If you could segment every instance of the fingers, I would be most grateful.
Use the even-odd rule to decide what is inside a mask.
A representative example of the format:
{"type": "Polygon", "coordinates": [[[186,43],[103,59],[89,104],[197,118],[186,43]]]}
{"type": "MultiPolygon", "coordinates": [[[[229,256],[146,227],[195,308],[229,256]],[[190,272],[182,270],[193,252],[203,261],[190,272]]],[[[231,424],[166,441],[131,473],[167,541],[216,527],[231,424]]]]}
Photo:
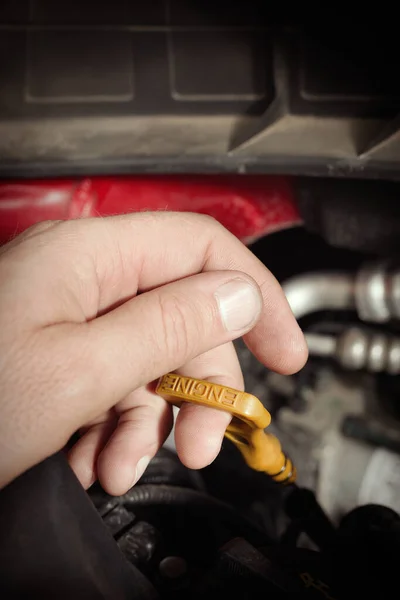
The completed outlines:
{"type": "MultiPolygon", "coordinates": [[[[307,357],[307,349],[303,335],[294,317],[278,282],[263,264],[235,237],[213,220],[199,215],[168,213],[152,213],[136,222],[125,220],[122,225],[120,220],[102,222],[110,236],[114,237],[112,230],[116,228],[123,229],[126,235],[122,234],[119,241],[119,250],[123,257],[133,252],[131,235],[135,235],[135,259],[141,265],[140,274],[135,284],[139,290],[144,291],[200,271],[227,270],[236,270],[250,275],[260,287],[263,297],[264,309],[260,321],[246,338],[246,342],[260,361],[275,370],[288,374],[296,371],[302,367],[307,357]],[[149,238],[153,240],[150,249],[148,242],[149,238]]],[[[102,301],[106,305],[115,302],[115,288],[107,288],[107,293],[102,295],[102,301]]],[[[125,266],[125,273],[129,272],[125,266]]]]}
{"type": "MultiPolygon", "coordinates": [[[[251,276],[259,285],[263,295],[264,309],[260,321],[247,337],[245,341],[260,361],[275,370],[288,374],[296,371],[302,367],[307,357],[307,349],[302,332],[297,324],[279,284],[268,270],[240,241],[214,221],[206,217],[198,215],[166,213],[160,214],[147,215],[147,220],[141,222],[141,231],[137,231],[137,223],[124,221],[123,226],[127,232],[133,227],[137,245],[135,249],[138,253],[136,258],[141,264],[140,275],[136,283],[138,290],[147,290],[196,272],[228,269],[242,272],[251,276]],[[149,237],[155,241],[150,250],[147,241],[149,237]],[[175,234],[171,238],[171,230],[175,234]]],[[[119,241],[123,256],[130,243],[123,235],[119,241]]],[[[103,223],[109,230],[110,236],[112,228],[121,226],[121,221],[103,223]]],[[[103,296],[103,303],[114,302],[116,298],[103,296]]]]}
{"type": "MultiPolygon", "coordinates": [[[[175,427],[175,434],[176,448],[181,461],[189,468],[197,469],[205,467],[215,459],[220,449],[225,431],[231,419],[229,413],[200,406],[192,405],[188,403],[182,405],[178,415],[175,427]]],[[[238,359],[233,344],[229,343],[207,352],[191,361],[184,368],[177,370],[180,374],[210,381],[238,389],[244,389],[243,377],[238,359]]]]}
{"type": "MultiPolygon", "coordinates": [[[[251,279],[243,275],[228,271],[204,273],[167,285],[142,295],[88,324],[86,332],[85,342],[90,350],[90,389],[87,393],[88,401],[84,408],[88,411],[85,421],[96,416],[89,411],[107,410],[110,402],[114,404],[134,390],[187,363],[197,356],[238,337],[253,327],[261,313],[261,299],[259,289],[251,279]]],[[[79,410],[82,415],[82,399],[76,399],[80,406],[79,410]]]]}
{"type": "Polygon", "coordinates": [[[113,495],[122,495],[136,483],[143,474],[149,462],[168,436],[172,426],[172,409],[164,400],[142,387],[134,392],[120,405],[119,409],[124,411],[121,415],[116,429],[98,458],[97,467],[98,476],[103,487],[107,492],[113,495]]]}
{"type": "MultiPolygon", "coordinates": [[[[91,430],[86,434],[73,450],[73,466],[81,481],[92,483],[96,471],[103,487],[109,494],[122,495],[139,480],[149,462],[168,436],[172,425],[172,407],[162,399],[143,387],[130,394],[125,400],[118,404],[117,410],[121,413],[117,427],[98,457],[96,470],[83,461],[96,456],[95,452],[88,451],[88,444],[92,450],[98,432],[91,430]],[[83,469],[89,472],[83,474],[83,469]]],[[[201,468],[213,461],[219,451],[225,430],[230,420],[230,415],[225,412],[187,404],[182,407],[178,418],[175,432],[178,453],[183,463],[192,468],[201,468]]],[[[243,389],[243,380],[238,360],[233,345],[228,343],[195,358],[178,372],[201,379],[208,379],[232,387],[243,389]]]]}
{"type": "MultiPolygon", "coordinates": [[[[63,295],[63,301],[49,307],[49,302],[33,301],[33,305],[38,307],[36,318],[42,324],[70,321],[80,322],[87,320],[136,295],[137,291],[145,291],[203,271],[220,271],[233,270],[245,273],[254,279],[262,291],[264,307],[260,322],[246,338],[246,342],[262,363],[278,371],[289,373],[300,369],[307,357],[306,344],[279,284],[264,265],[240,242],[212,219],[199,215],[160,212],[128,215],[103,219],[84,220],[58,224],[42,233],[39,255],[37,237],[25,240],[24,246],[35,245],[35,261],[21,261],[19,256],[14,257],[16,264],[32,278],[32,272],[41,284],[35,293],[40,294],[42,289],[58,297],[68,282],[68,294],[63,295]],[[71,264],[77,265],[73,274],[71,264]],[[46,252],[50,245],[52,253],[46,252]]],[[[26,279],[23,272],[19,278],[20,283],[26,279]]],[[[10,298],[9,309],[13,306],[10,298]]]]}
{"type": "Polygon", "coordinates": [[[86,490],[97,480],[97,459],[104,446],[115,428],[116,423],[113,421],[107,421],[98,423],[91,426],[74,445],[68,454],[68,460],[77,477],[86,490]]]}
{"type": "MultiPolygon", "coordinates": [[[[104,489],[109,493],[115,495],[122,495],[139,480],[149,461],[161,446],[169,434],[172,424],[172,408],[164,400],[145,388],[140,388],[131,394],[115,408],[121,415],[116,429],[115,420],[106,415],[105,420],[91,425],[86,432],[69,453],[70,464],[84,487],[88,488],[98,477],[104,489]]],[[[182,462],[191,468],[201,468],[213,461],[219,451],[225,430],[230,420],[230,415],[225,412],[187,404],[182,407],[177,420],[176,433],[177,449],[182,462]]],[[[178,372],[201,379],[206,379],[232,387],[243,389],[243,377],[233,344],[228,343],[195,358],[178,372]]]]}

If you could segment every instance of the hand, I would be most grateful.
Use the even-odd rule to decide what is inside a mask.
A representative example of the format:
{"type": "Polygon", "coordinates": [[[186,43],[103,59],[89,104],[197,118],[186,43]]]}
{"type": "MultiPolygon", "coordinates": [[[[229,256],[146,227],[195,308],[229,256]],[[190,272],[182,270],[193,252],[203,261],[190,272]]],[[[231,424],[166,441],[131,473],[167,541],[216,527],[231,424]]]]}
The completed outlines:
{"type": "MultiPolygon", "coordinates": [[[[303,366],[307,353],[304,338],[274,277],[255,256],[213,219],[195,214],[143,213],[110,218],[48,223],[37,225],[2,248],[0,255],[0,486],[4,486],[19,474],[65,446],[73,433],[79,430],[82,436],[68,456],[71,464],[82,484],[87,488],[98,478],[108,493],[120,495],[128,490],[140,477],[147,464],[168,435],[172,424],[171,407],[147,388],[148,383],[171,371],[243,389],[241,370],[231,341],[245,334],[245,342],[261,362],[280,373],[292,373],[303,366]]],[[[216,457],[229,419],[228,413],[186,404],[181,408],[176,425],[176,448],[183,463],[192,468],[202,468],[216,457]]]]}

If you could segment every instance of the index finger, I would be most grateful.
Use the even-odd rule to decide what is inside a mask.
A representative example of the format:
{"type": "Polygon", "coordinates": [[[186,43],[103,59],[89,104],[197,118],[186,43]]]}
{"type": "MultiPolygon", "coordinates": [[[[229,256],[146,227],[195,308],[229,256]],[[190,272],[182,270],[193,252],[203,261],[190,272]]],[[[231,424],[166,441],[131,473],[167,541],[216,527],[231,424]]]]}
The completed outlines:
{"type": "Polygon", "coordinates": [[[246,343],[258,359],[272,369],[284,373],[293,373],[303,366],[307,356],[307,349],[304,337],[295,319],[279,283],[261,261],[234,236],[213,219],[200,214],[157,212],[114,217],[93,223],[92,239],[95,244],[98,260],[96,261],[101,289],[101,308],[112,306],[118,299],[115,286],[108,285],[108,273],[104,270],[104,240],[108,239],[117,254],[116,264],[121,266],[111,277],[120,281],[119,295],[126,296],[141,291],[145,291],[202,271],[229,270],[241,271],[249,275],[258,283],[264,300],[262,316],[253,330],[245,336],[246,343]],[[103,243],[99,245],[99,238],[103,243]]]}
{"type": "Polygon", "coordinates": [[[251,276],[260,287],[263,298],[263,310],[259,322],[244,338],[250,349],[262,363],[279,372],[292,373],[302,367],[307,357],[305,340],[279,284],[267,268],[234,236],[213,219],[203,215],[187,213],[150,212],[95,219],[88,219],[59,223],[41,233],[42,242],[38,249],[37,241],[28,238],[23,244],[35,244],[35,263],[17,261],[20,268],[28,269],[31,277],[36,268],[42,285],[34,294],[52,291],[59,295],[68,284],[68,301],[37,303],[41,308],[39,318],[54,323],[75,320],[90,320],[142,292],[149,290],[204,271],[240,271],[251,276]],[[46,250],[51,243],[51,254],[46,250]],[[50,310],[59,312],[50,315],[50,310]],[[37,256],[40,250],[44,256],[37,256]]]}

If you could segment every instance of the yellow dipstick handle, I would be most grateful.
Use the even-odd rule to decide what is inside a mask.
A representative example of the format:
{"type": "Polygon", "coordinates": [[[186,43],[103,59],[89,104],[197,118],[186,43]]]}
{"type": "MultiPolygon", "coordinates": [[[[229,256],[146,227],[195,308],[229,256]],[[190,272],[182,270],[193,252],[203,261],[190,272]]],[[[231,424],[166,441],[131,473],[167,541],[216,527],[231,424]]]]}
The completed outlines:
{"type": "Polygon", "coordinates": [[[206,406],[228,412],[232,415],[232,420],[224,435],[233,442],[239,449],[248,465],[255,470],[265,472],[276,481],[282,483],[293,483],[296,478],[296,472],[291,460],[282,453],[280,442],[275,436],[265,433],[264,429],[271,423],[271,415],[265,408],[258,398],[248,393],[207,381],[186,377],[173,373],[169,373],[160,379],[156,389],[156,393],[172,404],[179,407],[184,402],[206,406]]]}

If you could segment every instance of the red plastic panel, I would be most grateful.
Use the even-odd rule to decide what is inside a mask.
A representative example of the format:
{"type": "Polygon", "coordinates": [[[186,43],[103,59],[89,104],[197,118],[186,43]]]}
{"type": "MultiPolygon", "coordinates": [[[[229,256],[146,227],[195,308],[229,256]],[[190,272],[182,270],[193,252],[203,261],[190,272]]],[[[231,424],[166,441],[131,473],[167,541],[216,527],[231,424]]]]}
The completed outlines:
{"type": "Polygon", "coordinates": [[[6,182],[0,183],[0,242],[4,242],[33,224],[47,219],[68,219],[92,216],[105,216],[138,211],[159,210],[188,211],[211,215],[244,242],[248,243],[268,233],[299,224],[300,220],[289,179],[272,176],[166,176],[161,177],[128,177],[88,178],[80,180],[45,180],[6,182]]]}

